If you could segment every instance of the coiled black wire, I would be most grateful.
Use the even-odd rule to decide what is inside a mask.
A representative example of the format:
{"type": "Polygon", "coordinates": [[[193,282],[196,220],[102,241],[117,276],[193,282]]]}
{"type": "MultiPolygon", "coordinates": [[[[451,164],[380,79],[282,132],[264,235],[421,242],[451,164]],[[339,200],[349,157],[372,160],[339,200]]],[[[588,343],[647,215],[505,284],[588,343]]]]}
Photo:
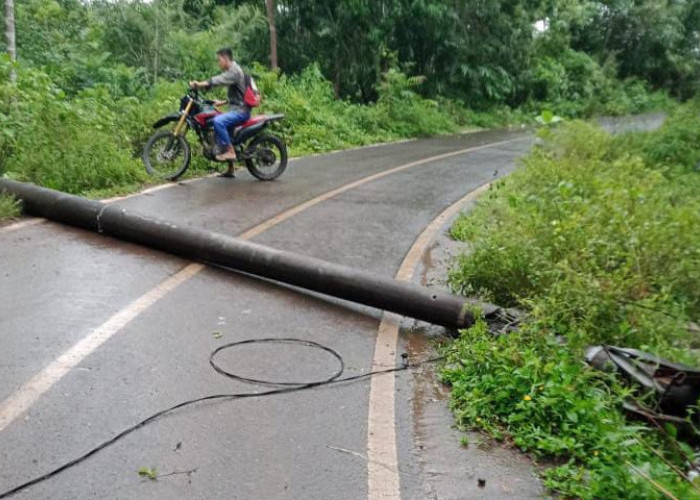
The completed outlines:
{"type": "Polygon", "coordinates": [[[251,384],[276,387],[266,391],[208,395],[203,397],[182,402],[154,414],[134,425],[129,427],[80,456],[43,475],[39,476],[0,494],[0,499],[8,498],[19,492],[49,479],[81,463],[101,451],[109,447],[128,435],[163,417],[183,408],[210,401],[226,401],[251,398],[257,398],[296,392],[324,386],[337,385],[365,379],[373,376],[398,372],[443,360],[444,356],[431,358],[417,363],[409,363],[404,356],[404,364],[391,368],[341,378],[345,368],[343,358],[336,350],[313,341],[294,338],[262,338],[260,339],[251,339],[230,343],[219,347],[210,354],[209,362],[215,371],[228,378],[251,384]],[[340,367],[328,377],[319,381],[301,382],[286,382],[268,381],[241,376],[220,367],[215,360],[216,355],[222,351],[244,345],[257,343],[276,344],[296,344],[321,350],[330,353],[337,361],[340,367]]]}
{"type": "Polygon", "coordinates": [[[235,342],[220,346],[211,353],[209,361],[213,369],[218,373],[226,377],[246,383],[257,385],[275,387],[296,387],[307,386],[311,384],[326,384],[336,380],[341,376],[344,371],[344,361],[341,355],[336,351],[328,347],[313,341],[305,340],[294,338],[265,338],[261,339],[252,339],[235,342]],[[287,381],[271,381],[246,377],[241,376],[220,367],[215,361],[217,354],[222,351],[249,344],[284,344],[299,345],[315,349],[329,353],[338,362],[338,367],[336,371],[327,378],[319,381],[303,381],[299,382],[287,381]]]}

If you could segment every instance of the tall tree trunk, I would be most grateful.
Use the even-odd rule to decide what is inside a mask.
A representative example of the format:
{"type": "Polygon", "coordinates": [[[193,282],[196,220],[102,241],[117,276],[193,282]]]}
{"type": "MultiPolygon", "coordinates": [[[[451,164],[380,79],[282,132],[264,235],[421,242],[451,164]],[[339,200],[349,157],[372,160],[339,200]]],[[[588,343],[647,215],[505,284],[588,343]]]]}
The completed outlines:
{"type": "MultiPolygon", "coordinates": [[[[15,62],[16,58],[15,29],[14,10],[14,0],[5,0],[5,25],[6,29],[5,34],[7,51],[10,57],[11,61],[15,62]]],[[[10,74],[11,81],[16,81],[16,74],[13,68],[10,74]]]]}
{"type": "Polygon", "coordinates": [[[269,27],[270,39],[270,58],[271,68],[275,71],[278,67],[277,44],[277,35],[275,21],[275,7],[274,0],[265,0],[269,27]]]}

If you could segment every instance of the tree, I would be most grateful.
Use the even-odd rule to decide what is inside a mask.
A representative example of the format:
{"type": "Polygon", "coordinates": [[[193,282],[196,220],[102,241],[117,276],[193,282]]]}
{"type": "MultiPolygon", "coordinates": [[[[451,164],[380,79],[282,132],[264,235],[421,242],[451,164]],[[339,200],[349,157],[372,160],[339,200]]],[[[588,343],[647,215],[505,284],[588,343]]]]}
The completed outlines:
{"type": "Polygon", "coordinates": [[[271,68],[275,71],[278,67],[277,44],[277,33],[275,23],[275,5],[274,0],[265,0],[269,27],[270,47],[270,58],[271,68]]]}
{"type": "MultiPolygon", "coordinates": [[[[14,63],[16,59],[15,30],[14,11],[14,4],[13,0],[5,0],[5,23],[6,29],[5,33],[7,52],[14,63]]],[[[16,74],[13,69],[10,74],[10,77],[13,82],[16,78],[16,74]]]]}

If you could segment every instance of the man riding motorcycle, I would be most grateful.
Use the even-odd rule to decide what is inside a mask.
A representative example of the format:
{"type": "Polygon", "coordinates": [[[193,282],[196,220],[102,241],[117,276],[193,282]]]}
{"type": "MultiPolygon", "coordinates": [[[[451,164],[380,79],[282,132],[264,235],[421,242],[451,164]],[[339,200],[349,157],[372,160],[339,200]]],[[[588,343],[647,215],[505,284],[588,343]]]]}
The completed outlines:
{"type": "Polygon", "coordinates": [[[247,121],[250,117],[251,109],[244,101],[244,96],[246,89],[244,73],[240,66],[233,59],[232,50],[228,48],[223,48],[216,52],[219,67],[223,72],[207,81],[192,81],[188,84],[194,89],[208,89],[219,86],[227,86],[227,101],[216,101],[216,105],[229,104],[229,111],[216,116],[213,121],[217,141],[223,152],[215,157],[219,161],[229,161],[229,167],[224,176],[233,178],[233,163],[236,159],[236,155],[228,129],[247,121]]]}

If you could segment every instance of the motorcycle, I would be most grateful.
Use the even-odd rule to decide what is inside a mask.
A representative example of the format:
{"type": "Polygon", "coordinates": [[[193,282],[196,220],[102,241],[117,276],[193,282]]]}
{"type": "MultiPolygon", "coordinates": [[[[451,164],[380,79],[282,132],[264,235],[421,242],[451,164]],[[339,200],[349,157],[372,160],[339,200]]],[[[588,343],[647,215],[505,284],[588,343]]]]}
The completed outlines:
{"type": "MultiPolygon", "coordinates": [[[[211,161],[216,161],[218,146],[213,127],[213,119],[222,112],[215,108],[214,101],[200,99],[197,89],[189,89],[185,96],[180,99],[180,111],[163,117],[153,124],[153,129],[158,129],[170,123],[176,123],[174,130],[161,130],[153,134],[148,140],[144,148],[142,158],[148,174],[173,181],[183,175],[189,167],[191,159],[191,148],[185,136],[190,129],[195,132],[201,145],[204,157],[211,161]]],[[[266,131],[271,123],[285,118],[282,114],[252,116],[245,122],[232,128],[229,133],[238,159],[242,159],[250,173],[259,180],[270,181],[280,176],[287,167],[288,153],[284,140],[266,131]]]]}

